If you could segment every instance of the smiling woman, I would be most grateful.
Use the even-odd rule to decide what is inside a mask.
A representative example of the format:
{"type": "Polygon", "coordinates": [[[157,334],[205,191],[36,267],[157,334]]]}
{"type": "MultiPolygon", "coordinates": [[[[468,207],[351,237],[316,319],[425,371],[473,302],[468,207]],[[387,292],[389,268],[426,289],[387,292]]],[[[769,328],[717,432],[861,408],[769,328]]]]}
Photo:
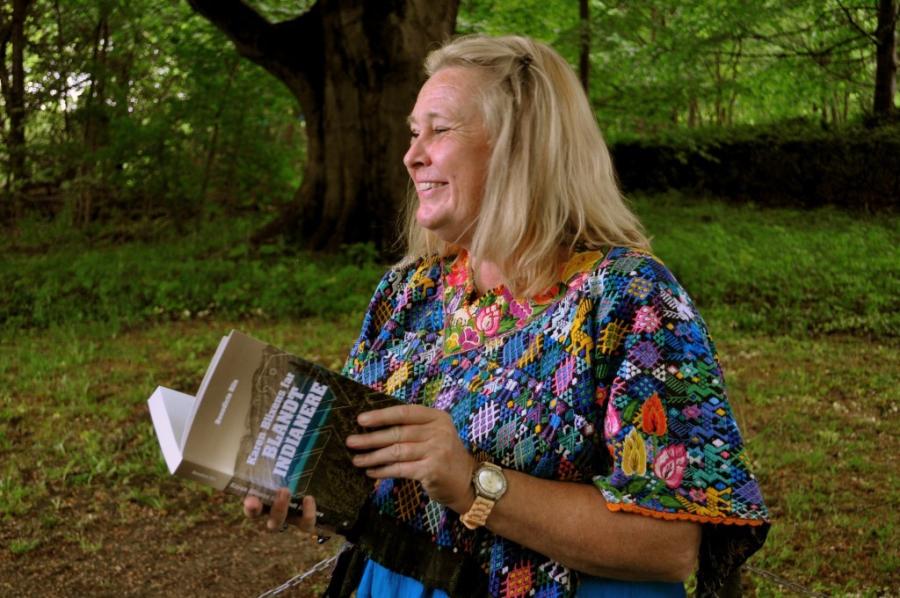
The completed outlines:
{"type": "Polygon", "coordinates": [[[490,154],[490,144],[477,102],[479,83],[477,73],[464,68],[447,68],[438,72],[427,81],[420,92],[414,109],[409,119],[411,130],[411,145],[403,159],[415,187],[418,203],[415,213],[415,222],[447,244],[465,246],[469,244],[483,194],[490,154]]]}
{"type": "MultiPolygon", "coordinates": [[[[343,373],[408,404],[362,414],[358,421],[368,431],[347,437],[356,464],[378,483],[353,535],[357,548],[345,553],[329,588],[329,595],[392,596],[684,596],[684,580],[697,570],[698,595],[715,595],[765,539],[768,515],[726,396],[722,373],[705,324],[684,289],[656,257],[615,183],[610,157],[574,72],[553,49],[523,37],[455,39],[427,57],[427,80],[409,117],[411,144],[403,160],[415,187],[409,203],[406,259],[386,274],[376,290],[343,373]]],[[[315,499],[305,496],[300,527],[315,533],[315,499]]],[[[286,515],[286,494],[273,506],[268,525],[277,530],[286,515]]],[[[249,515],[261,513],[257,499],[244,502],[249,515]]]]}

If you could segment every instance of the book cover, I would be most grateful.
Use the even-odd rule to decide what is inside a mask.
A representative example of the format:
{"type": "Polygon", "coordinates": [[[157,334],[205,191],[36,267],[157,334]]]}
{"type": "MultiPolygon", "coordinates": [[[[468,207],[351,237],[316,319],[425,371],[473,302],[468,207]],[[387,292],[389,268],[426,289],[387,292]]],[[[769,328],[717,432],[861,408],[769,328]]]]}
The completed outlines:
{"type": "Polygon", "coordinates": [[[320,522],[344,533],[350,529],[375,483],[351,463],[352,452],[343,444],[346,437],[361,430],[356,421],[358,413],[397,404],[399,400],[235,330],[222,339],[195,397],[159,386],[148,401],[159,444],[170,472],[242,496],[253,494],[270,504],[277,487],[288,487],[292,493],[291,507],[297,509],[303,496],[310,493],[316,498],[320,522]]]}

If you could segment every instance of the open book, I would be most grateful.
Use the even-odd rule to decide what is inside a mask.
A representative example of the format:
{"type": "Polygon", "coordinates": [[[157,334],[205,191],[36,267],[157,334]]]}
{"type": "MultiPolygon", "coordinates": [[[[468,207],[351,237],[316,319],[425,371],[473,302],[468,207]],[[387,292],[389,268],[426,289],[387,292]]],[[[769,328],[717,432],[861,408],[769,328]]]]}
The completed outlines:
{"type": "Polygon", "coordinates": [[[351,528],[374,483],[350,463],[352,454],[343,441],[348,435],[361,431],[355,417],[361,412],[398,404],[399,400],[234,330],[221,341],[195,396],[159,386],[148,400],[152,421],[168,468],[171,474],[197,481],[240,496],[255,495],[269,505],[277,488],[288,487],[292,493],[291,508],[298,509],[303,495],[310,494],[316,498],[319,522],[343,533],[351,528]]]}

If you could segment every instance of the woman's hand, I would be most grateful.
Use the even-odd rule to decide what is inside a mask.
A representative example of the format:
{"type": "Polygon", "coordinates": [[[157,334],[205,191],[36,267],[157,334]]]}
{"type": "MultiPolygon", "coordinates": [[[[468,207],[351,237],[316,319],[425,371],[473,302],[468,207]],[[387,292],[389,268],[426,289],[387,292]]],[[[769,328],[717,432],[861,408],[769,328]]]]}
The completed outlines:
{"type": "Polygon", "coordinates": [[[260,499],[255,496],[246,496],[243,502],[244,513],[248,518],[255,519],[265,514],[267,515],[266,526],[269,531],[281,531],[287,523],[295,524],[305,533],[316,534],[316,505],[314,497],[308,495],[303,497],[301,515],[288,515],[291,494],[288,488],[281,488],[277,490],[271,507],[267,510],[260,499]]]}
{"type": "Polygon", "coordinates": [[[476,497],[470,483],[476,461],[462,443],[449,414],[440,410],[419,405],[400,405],[360,414],[357,421],[361,426],[378,429],[368,433],[352,435],[346,439],[347,447],[357,451],[364,451],[353,458],[353,465],[366,469],[367,475],[374,478],[405,478],[419,481],[432,499],[460,513],[467,511],[476,497]]]}

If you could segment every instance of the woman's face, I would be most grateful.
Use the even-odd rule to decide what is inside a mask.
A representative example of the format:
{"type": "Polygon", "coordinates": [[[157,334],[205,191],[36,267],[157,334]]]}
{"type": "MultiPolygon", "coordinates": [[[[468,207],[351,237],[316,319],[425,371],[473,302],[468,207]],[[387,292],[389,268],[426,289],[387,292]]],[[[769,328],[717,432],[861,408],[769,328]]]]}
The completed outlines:
{"type": "Polygon", "coordinates": [[[414,108],[409,118],[411,137],[410,147],[404,158],[404,163],[415,185],[418,198],[416,218],[419,225],[431,231],[445,242],[468,247],[483,194],[490,153],[490,145],[477,102],[479,77],[473,70],[460,67],[448,67],[435,72],[421,88],[414,108]]]}

